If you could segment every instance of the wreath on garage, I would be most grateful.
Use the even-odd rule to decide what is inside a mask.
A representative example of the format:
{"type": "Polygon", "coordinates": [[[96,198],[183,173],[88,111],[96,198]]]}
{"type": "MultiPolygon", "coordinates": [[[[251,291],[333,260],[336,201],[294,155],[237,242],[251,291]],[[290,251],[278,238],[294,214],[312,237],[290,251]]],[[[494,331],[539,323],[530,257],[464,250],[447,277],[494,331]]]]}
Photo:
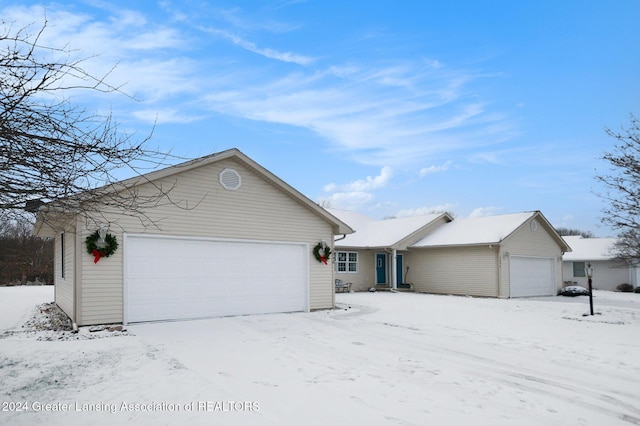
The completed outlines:
{"type": "Polygon", "coordinates": [[[102,257],[109,257],[115,252],[118,247],[118,243],[116,237],[111,234],[107,233],[104,239],[104,243],[98,244],[100,237],[98,230],[89,236],[85,239],[87,253],[94,256],[94,264],[98,262],[102,257]]]}
{"type": "Polygon", "coordinates": [[[330,257],[331,253],[331,248],[328,246],[323,242],[321,242],[316,245],[313,250],[314,255],[317,261],[320,262],[324,263],[326,266],[327,262],[327,261],[330,257]]]}

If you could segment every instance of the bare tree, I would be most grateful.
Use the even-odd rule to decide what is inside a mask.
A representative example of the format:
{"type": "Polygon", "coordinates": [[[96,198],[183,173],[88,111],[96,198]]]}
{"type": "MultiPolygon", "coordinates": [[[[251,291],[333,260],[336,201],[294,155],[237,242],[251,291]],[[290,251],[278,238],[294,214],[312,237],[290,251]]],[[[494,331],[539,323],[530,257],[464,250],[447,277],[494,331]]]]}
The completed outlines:
{"type": "Polygon", "coordinates": [[[5,222],[0,222],[0,284],[24,284],[30,282],[52,283],[53,277],[53,240],[35,237],[32,233],[33,224],[24,216],[22,219],[5,222]]]}
{"type": "Polygon", "coordinates": [[[635,116],[631,115],[629,128],[623,128],[618,132],[606,127],[606,134],[617,141],[612,151],[603,153],[602,158],[611,165],[607,173],[597,175],[596,179],[605,185],[607,192],[599,195],[608,202],[608,206],[604,208],[602,222],[615,230],[619,231],[619,242],[616,247],[618,257],[628,260],[640,258],[640,122],[635,116]]]}
{"type": "Polygon", "coordinates": [[[171,201],[168,194],[171,188],[158,187],[152,195],[141,196],[132,189],[116,186],[115,172],[127,167],[135,175],[168,163],[169,155],[146,148],[150,135],[136,142],[131,135],[120,132],[112,116],[96,115],[70,102],[69,94],[83,91],[125,94],[107,82],[108,73],[97,78],[81,68],[85,59],[76,59],[70,48],[56,48],[41,45],[46,22],[31,34],[31,27],[14,28],[13,24],[0,21],[0,220],[7,220],[19,215],[27,203],[35,210],[40,200],[57,209],[84,214],[88,221],[99,222],[100,212],[107,208],[138,217],[144,224],[149,224],[144,212],[147,207],[171,201]]]}
{"type": "Polygon", "coordinates": [[[556,230],[560,236],[581,236],[584,238],[593,238],[596,236],[590,231],[583,231],[578,229],[559,227],[560,228],[556,228],[556,230]]]}

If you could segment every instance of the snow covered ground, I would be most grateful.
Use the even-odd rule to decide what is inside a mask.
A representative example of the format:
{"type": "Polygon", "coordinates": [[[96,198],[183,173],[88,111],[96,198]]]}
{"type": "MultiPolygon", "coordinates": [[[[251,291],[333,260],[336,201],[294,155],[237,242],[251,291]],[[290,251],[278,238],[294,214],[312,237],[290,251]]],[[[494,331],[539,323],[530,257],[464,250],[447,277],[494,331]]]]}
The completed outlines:
{"type": "Polygon", "coordinates": [[[82,328],[78,334],[34,330],[34,306],[53,300],[52,287],[0,287],[0,424],[95,425],[134,424],[317,425],[339,424],[398,425],[599,425],[640,424],[640,294],[595,292],[595,316],[582,316],[588,312],[588,297],[503,300],[386,292],[339,294],[336,299],[341,309],[308,313],[264,315],[133,325],[124,333],[92,332],[82,328]],[[30,327],[20,326],[31,317],[30,327]]]}

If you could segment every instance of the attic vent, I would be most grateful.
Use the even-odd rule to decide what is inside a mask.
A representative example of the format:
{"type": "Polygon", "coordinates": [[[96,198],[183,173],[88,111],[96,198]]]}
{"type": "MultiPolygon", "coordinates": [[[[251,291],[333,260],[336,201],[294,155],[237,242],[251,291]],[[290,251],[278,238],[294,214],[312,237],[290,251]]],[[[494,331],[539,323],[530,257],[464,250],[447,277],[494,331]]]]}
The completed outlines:
{"type": "Polygon", "coordinates": [[[240,188],[241,184],[241,177],[236,170],[224,168],[219,175],[219,182],[225,189],[230,190],[236,190],[240,188]]]}

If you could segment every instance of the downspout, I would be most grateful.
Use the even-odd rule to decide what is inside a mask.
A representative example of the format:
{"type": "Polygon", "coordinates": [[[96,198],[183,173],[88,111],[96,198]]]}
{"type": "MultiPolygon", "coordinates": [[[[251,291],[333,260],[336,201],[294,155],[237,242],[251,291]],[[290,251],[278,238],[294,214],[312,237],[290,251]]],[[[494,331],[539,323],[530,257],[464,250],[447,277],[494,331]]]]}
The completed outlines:
{"type": "Polygon", "coordinates": [[[334,242],[342,240],[346,238],[347,234],[343,234],[342,237],[335,239],[334,238],[334,242]]]}
{"type": "Polygon", "coordinates": [[[500,244],[496,250],[497,272],[496,283],[497,287],[496,291],[496,295],[499,299],[501,297],[501,293],[500,288],[501,290],[502,276],[503,271],[502,268],[502,247],[500,244]]]}
{"type": "Polygon", "coordinates": [[[78,331],[78,326],[77,322],[80,309],[80,294],[79,283],[81,282],[82,260],[82,254],[77,250],[81,245],[81,226],[79,226],[79,219],[76,217],[76,227],[74,235],[73,272],[73,311],[72,326],[74,331],[78,331]]]}

